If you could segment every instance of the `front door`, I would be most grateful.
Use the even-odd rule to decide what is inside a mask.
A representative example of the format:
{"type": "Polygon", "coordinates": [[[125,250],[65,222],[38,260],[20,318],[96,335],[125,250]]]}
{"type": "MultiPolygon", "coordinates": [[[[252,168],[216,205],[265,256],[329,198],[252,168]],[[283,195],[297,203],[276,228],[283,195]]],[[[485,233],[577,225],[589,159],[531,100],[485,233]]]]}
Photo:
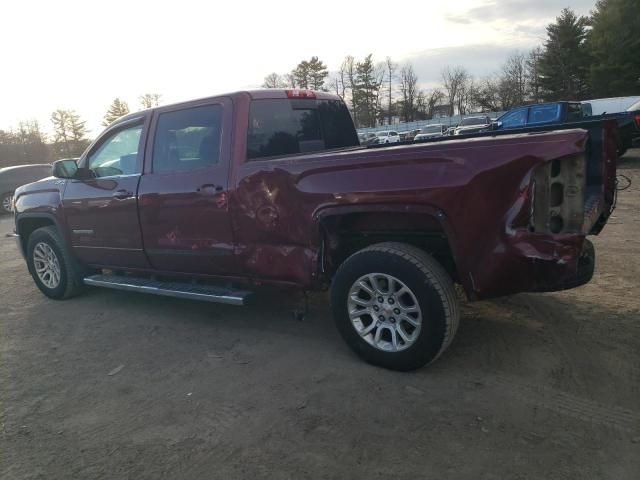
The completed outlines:
{"type": "Polygon", "coordinates": [[[222,132],[229,132],[231,125],[231,101],[224,99],[195,103],[190,107],[166,107],[157,111],[152,122],[151,151],[146,153],[145,172],[141,179],[139,190],[139,210],[145,250],[150,262],[155,269],[168,272],[222,275],[233,273],[235,269],[234,245],[228,203],[228,177],[230,157],[230,135],[222,132]]]}
{"type": "Polygon", "coordinates": [[[85,180],[69,180],[64,191],[63,200],[64,210],[74,253],[85,263],[95,265],[145,268],[149,265],[144,254],[138,215],[136,196],[142,168],[142,154],[144,117],[115,127],[105,133],[101,139],[80,162],[80,166],[89,170],[92,177],[85,180]]]}

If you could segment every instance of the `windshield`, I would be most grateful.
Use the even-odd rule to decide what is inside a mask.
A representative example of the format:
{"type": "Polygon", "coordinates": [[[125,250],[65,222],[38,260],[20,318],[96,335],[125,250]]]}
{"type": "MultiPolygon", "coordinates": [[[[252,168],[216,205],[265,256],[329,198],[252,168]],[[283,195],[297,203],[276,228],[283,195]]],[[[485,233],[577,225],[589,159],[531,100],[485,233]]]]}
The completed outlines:
{"type": "Polygon", "coordinates": [[[432,133],[439,133],[442,131],[442,127],[439,125],[436,125],[432,126],[426,127],[421,130],[421,133],[425,134],[432,133]]]}
{"type": "Polygon", "coordinates": [[[382,137],[390,135],[388,131],[382,131],[384,132],[379,132],[376,134],[378,137],[382,137]]]}
{"type": "Polygon", "coordinates": [[[466,118],[461,121],[460,126],[464,126],[481,125],[487,124],[486,118],[484,117],[468,117],[470,118],[466,118]]]}
{"type": "Polygon", "coordinates": [[[631,111],[640,110],[640,101],[639,101],[635,103],[630,107],[629,107],[627,111],[631,111]]]}

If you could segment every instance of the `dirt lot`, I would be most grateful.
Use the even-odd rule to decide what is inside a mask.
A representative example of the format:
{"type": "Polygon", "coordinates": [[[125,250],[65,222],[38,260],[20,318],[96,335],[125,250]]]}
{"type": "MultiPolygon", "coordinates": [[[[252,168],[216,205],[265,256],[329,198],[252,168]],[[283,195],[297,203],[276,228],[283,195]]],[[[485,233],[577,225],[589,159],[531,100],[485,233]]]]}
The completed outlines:
{"type": "Polygon", "coordinates": [[[594,281],[574,291],[550,294],[523,294],[503,299],[466,305],[459,333],[451,348],[435,365],[410,374],[395,373],[365,365],[348,350],[333,327],[326,294],[312,296],[310,316],[303,322],[292,320],[287,306],[288,294],[263,295],[256,306],[244,308],[192,302],[96,289],[68,302],[51,302],[37,291],[12,240],[3,236],[13,227],[5,216],[0,228],[0,479],[133,478],[278,478],[579,479],[640,479],[640,150],[628,153],[620,170],[634,181],[631,189],[621,194],[614,217],[595,243],[599,257],[594,281]]]}

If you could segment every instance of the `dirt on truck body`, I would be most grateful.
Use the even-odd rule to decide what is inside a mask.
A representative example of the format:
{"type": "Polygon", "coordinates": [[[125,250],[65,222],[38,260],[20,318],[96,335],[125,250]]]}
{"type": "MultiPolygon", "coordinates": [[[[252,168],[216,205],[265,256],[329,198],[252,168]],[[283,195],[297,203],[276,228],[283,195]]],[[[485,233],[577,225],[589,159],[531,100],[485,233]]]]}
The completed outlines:
{"type": "Polygon", "coordinates": [[[532,133],[370,149],[360,147],[348,110],[340,98],[326,93],[294,90],[267,90],[232,94],[146,110],[124,117],[107,128],[78,161],[66,160],[54,164],[54,177],[17,189],[15,200],[16,237],[37,286],[49,297],[59,299],[75,296],[83,284],[242,305],[250,298],[252,284],[270,284],[314,291],[330,287],[333,313],[339,332],[356,353],[369,362],[398,370],[414,369],[436,359],[452,341],[459,323],[459,305],[453,282],[461,284],[470,299],[485,299],[518,292],[562,290],[587,283],[594,272],[595,249],[586,236],[601,231],[614,206],[616,146],[614,122],[604,122],[597,128],[532,133]]]}

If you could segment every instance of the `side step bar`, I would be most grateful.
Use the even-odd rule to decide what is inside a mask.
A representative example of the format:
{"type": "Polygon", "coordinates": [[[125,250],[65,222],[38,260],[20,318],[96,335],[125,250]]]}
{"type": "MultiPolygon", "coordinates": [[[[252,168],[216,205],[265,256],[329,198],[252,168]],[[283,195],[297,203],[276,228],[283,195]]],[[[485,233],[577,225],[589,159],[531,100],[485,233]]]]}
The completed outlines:
{"type": "Polygon", "coordinates": [[[211,286],[177,282],[164,282],[150,279],[126,276],[119,276],[98,274],[86,277],[83,280],[86,285],[109,288],[120,290],[139,292],[171,297],[198,300],[235,305],[246,305],[253,293],[246,291],[229,289],[211,286]]]}

